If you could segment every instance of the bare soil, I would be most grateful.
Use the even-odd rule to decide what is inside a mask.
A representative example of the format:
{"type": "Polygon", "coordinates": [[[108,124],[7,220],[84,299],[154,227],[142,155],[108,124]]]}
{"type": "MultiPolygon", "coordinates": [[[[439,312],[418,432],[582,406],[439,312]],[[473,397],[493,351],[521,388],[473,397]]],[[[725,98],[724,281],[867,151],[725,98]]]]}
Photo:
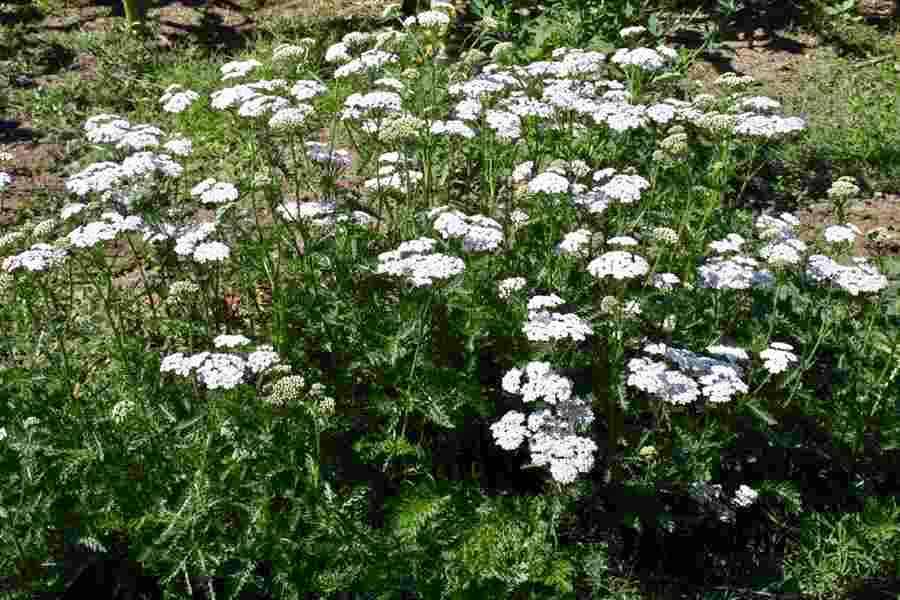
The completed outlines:
{"type": "MultiPolygon", "coordinates": [[[[872,198],[851,204],[846,210],[846,221],[857,226],[864,235],[857,237],[855,251],[858,256],[900,256],[900,194],[879,194],[872,198]]],[[[825,202],[809,206],[796,213],[801,222],[801,237],[808,240],[821,239],[821,231],[829,225],[837,224],[830,205],[825,202]]]]}

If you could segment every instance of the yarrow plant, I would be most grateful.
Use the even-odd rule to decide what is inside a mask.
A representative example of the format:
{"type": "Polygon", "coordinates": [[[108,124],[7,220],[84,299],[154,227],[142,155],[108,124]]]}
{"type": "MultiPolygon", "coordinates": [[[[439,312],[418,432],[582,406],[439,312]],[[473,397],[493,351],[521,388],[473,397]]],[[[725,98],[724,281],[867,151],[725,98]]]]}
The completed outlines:
{"type": "MultiPolygon", "coordinates": [[[[331,594],[376,581],[388,595],[415,588],[424,598],[488,592],[507,598],[550,587],[553,598],[580,594],[585,577],[613,581],[564,546],[577,520],[565,512],[599,488],[627,495],[637,486],[695,504],[731,537],[779,525],[779,503],[807,480],[759,482],[754,468],[734,467],[771,451],[792,452],[802,414],[827,427],[858,458],[879,444],[898,442],[893,392],[898,374],[889,260],[877,253],[852,257],[864,233],[838,210],[816,230],[788,212],[744,209],[759,170],[808,126],[742,76],[724,75],[703,94],[682,79],[689,57],[650,41],[663,36],[658,23],[610,22],[617,49],[547,48],[536,61],[516,41],[517,17],[510,7],[485,7],[464,59],[451,63],[448,38],[456,9],[438,0],[426,9],[335,40],[282,39],[223,64],[215,77],[180,78],[183,84],[133,87],[141,114],[93,114],[84,123],[78,161],[67,165],[64,189],[39,195],[0,232],[0,314],[9,330],[0,344],[3,395],[11,401],[0,435],[7,472],[0,494],[46,499],[8,508],[10,535],[24,542],[0,556],[5,564],[31,565],[25,524],[40,529],[85,498],[104,497],[103,519],[80,520],[93,533],[137,527],[132,543],[170,580],[236,563],[235,587],[255,585],[246,568],[262,554],[270,558],[282,595],[331,594]],[[335,443],[349,434],[347,452],[379,485],[374,489],[351,474],[335,443]],[[528,468],[508,484],[512,453],[528,453],[528,468]],[[460,473],[452,447],[464,445],[473,474],[460,473]],[[131,483],[105,475],[120,467],[131,483]],[[742,444],[749,432],[767,443],[742,444]]],[[[843,176],[826,193],[837,209],[861,196],[861,183],[843,176]]],[[[676,510],[654,511],[640,526],[691,529],[676,510]]],[[[6,196],[21,165],[3,156],[0,197],[6,196]]]]}

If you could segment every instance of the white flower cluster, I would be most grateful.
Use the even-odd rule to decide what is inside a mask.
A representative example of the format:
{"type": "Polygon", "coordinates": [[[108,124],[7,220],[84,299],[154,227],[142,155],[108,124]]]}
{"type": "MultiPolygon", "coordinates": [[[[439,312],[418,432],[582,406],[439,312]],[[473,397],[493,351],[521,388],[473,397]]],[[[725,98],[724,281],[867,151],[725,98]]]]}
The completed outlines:
{"type": "MultiPolygon", "coordinates": [[[[527,189],[530,194],[536,194],[540,193],[552,195],[553,194],[564,194],[569,191],[570,183],[567,178],[557,172],[548,170],[534,177],[528,184],[527,189]]],[[[513,174],[514,180],[517,174],[514,170],[513,174]]]]}
{"type": "Polygon", "coordinates": [[[637,38],[643,35],[647,30],[644,26],[631,26],[623,28],[619,31],[619,35],[624,39],[637,38]]]}
{"type": "Polygon", "coordinates": [[[661,70],[671,66],[678,58],[677,52],[667,47],[660,46],[655,49],[641,47],[632,49],[622,48],[616,51],[610,60],[613,64],[636,67],[644,71],[653,72],[661,70]]]}
{"type": "Polygon", "coordinates": [[[749,387],[742,379],[743,371],[736,361],[749,358],[743,349],[724,346],[711,346],[707,351],[723,358],[718,358],[697,354],[687,350],[670,347],[664,344],[651,344],[644,347],[644,352],[652,356],[660,356],[662,360],[643,357],[631,359],[627,366],[629,373],[627,384],[669,403],[682,405],[693,402],[703,395],[711,403],[723,403],[732,400],[736,395],[748,393],[749,387]],[[671,368],[674,364],[678,369],[671,368]]]}
{"type": "Polygon", "coordinates": [[[591,261],[587,267],[588,272],[595,278],[600,279],[607,277],[612,277],[617,280],[631,279],[643,276],[649,272],[650,267],[648,262],[641,256],[625,251],[610,251],[591,261]]]}
{"type": "Polygon", "coordinates": [[[283,43],[278,45],[273,49],[272,60],[276,62],[301,61],[306,59],[311,48],[315,45],[315,41],[311,38],[302,38],[299,44],[291,44],[283,43]]]}
{"type": "Polygon", "coordinates": [[[360,120],[366,118],[381,117],[387,114],[401,112],[402,100],[398,93],[386,91],[375,91],[364,94],[354,93],[347,97],[344,103],[344,108],[341,114],[341,120],[360,120]]]}
{"type": "Polygon", "coordinates": [[[163,110],[170,113],[180,113],[187,109],[191,104],[199,98],[199,94],[191,90],[187,90],[178,84],[172,84],[166,88],[159,100],[163,110]]]}
{"type": "Polygon", "coordinates": [[[738,101],[737,106],[741,110],[759,113],[771,113],[780,110],[782,107],[781,103],[771,98],[764,96],[753,96],[742,98],[738,101]]]}
{"type": "Polygon", "coordinates": [[[857,235],[862,235],[862,233],[856,225],[850,223],[843,225],[832,225],[825,228],[823,235],[826,241],[832,244],[853,244],[857,235]]]}
{"type": "Polygon", "coordinates": [[[311,200],[307,201],[285,200],[275,210],[284,218],[290,221],[313,220],[313,219],[333,214],[337,208],[336,202],[328,201],[311,200]]]}
{"type": "Polygon", "coordinates": [[[593,422],[594,416],[588,400],[572,396],[572,381],[555,373],[547,362],[531,362],[523,369],[514,368],[503,377],[502,387],[508,393],[523,396],[523,402],[540,401],[546,405],[527,416],[519,411],[510,411],[490,427],[496,443],[502,448],[511,451],[517,449],[527,438],[533,464],[537,466],[549,466],[550,472],[555,481],[565,484],[572,483],[579,474],[589,472],[592,467],[597,446],[590,438],[577,435],[593,422]]]}
{"type": "Polygon", "coordinates": [[[487,110],[485,114],[485,120],[489,128],[493,130],[498,140],[505,142],[511,142],[520,138],[522,134],[521,124],[521,120],[519,116],[511,112],[495,110],[487,110]]]}
{"type": "Polygon", "coordinates": [[[404,28],[413,28],[418,27],[423,29],[436,30],[440,31],[448,26],[450,22],[450,18],[445,12],[434,10],[428,10],[406,18],[403,22],[404,28]]]}
{"type": "Polygon", "coordinates": [[[290,94],[297,100],[303,102],[323,94],[327,91],[327,87],[318,81],[312,80],[299,80],[294,83],[290,90],[290,94]]]}
{"type": "Polygon", "coordinates": [[[858,196],[861,190],[853,177],[846,176],[842,176],[832,183],[827,192],[828,197],[837,200],[844,200],[858,196]]]}
{"type": "Polygon", "coordinates": [[[45,271],[52,267],[59,265],[66,260],[68,254],[66,250],[43,243],[33,244],[29,249],[18,254],[6,257],[2,263],[2,267],[5,272],[11,273],[18,270],[23,269],[30,272],[38,272],[45,271]]]}
{"type": "Polygon", "coordinates": [[[503,233],[501,224],[495,220],[485,216],[479,215],[468,216],[458,210],[452,210],[447,207],[440,207],[429,211],[429,218],[437,217],[433,224],[434,230],[441,234],[442,239],[461,239],[464,250],[468,252],[480,252],[493,251],[499,248],[503,242],[503,233]]]}
{"type": "Polygon", "coordinates": [[[362,53],[358,58],[355,58],[347,62],[335,70],[334,75],[334,79],[339,79],[362,73],[372,72],[381,68],[385,65],[398,62],[399,57],[392,53],[377,49],[373,49],[362,53]]]}
{"type": "Polygon", "coordinates": [[[781,139],[799,132],[805,129],[807,123],[800,117],[783,117],[776,115],[763,115],[752,112],[737,114],[733,132],[738,135],[743,135],[753,138],[759,138],[768,140],[781,139]]]}
{"type": "Polygon", "coordinates": [[[212,178],[207,178],[196,185],[190,190],[190,195],[194,197],[199,196],[201,202],[205,204],[222,204],[237,200],[238,196],[237,188],[232,184],[225,182],[219,182],[212,178]]]}
{"type": "Polygon", "coordinates": [[[784,372],[789,366],[798,362],[798,358],[792,351],[794,346],[781,342],[772,342],[766,350],[760,352],[759,355],[764,361],[763,367],[771,374],[778,374],[784,372]]]}
{"type": "Polygon", "coordinates": [[[589,323],[574,313],[564,313],[548,310],[564,303],[562,299],[554,294],[548,296],[536,296],[530,299],[528,305],[528,319],[523,326],[523,331],[529,341],[538,342],[546,342],[570,339],[574,341],[584,341],[586,337],[592,335],[593,331],[589,323]]]}
{"type": "Polygon", "coordinates": [[[275,111],[268,123],[269,127],[274,130],[287,131],[295,130],[303,126],[308,118],[313,112],[313,107],[307,104],[301,103],[295,106],[286,106],[275,111]]]}
{"type": "Polygon", "coordinates": [[[163,144],[163,149],[176,156],[189,156],[193,150],[192,142],[188,138],[180,137],[176,137],[163,144]]]}
{"type": "Polygon", "coordinates": [[[527,284],[525,277],[512,277],[501,280],[498,284],[498,296],[502,299],[507,299],[515,292],[524,289],[527,284]]]}
{"type": "Polygon", "coordinates": [[[147,151],[133,154],[124,159],[119,167],[119,171],[123,177],[131,179],[148,179],[156,175],[174,178],[179,177],[184,171],[183,167],[168,154],[158,154],[147,151]]]}
{"type": "MultiPolygon", "coordinates": [[[[224,262],[230,255],[230,248],[222,242],[206,240],[216,229],[216,222],[205,222],[194,225],[189,225],[171,232],[177,236],[174,252],[180,256],[189,256],[196,262],[202,264],[210,262],[224,262]]],[[[173,236],[163,234],[162,237],[167,238],[173,236]]]]}
{"type": "Polygon", "coordinates": [[[202,264],[212,262],[223,262],[229,258],[230,254],[230,248],[224,243],[217,241],[209,241],[198,244],[194,249],[192,256],[195,262],[202,264]]]}
{"type": "Polygon", "coordinates": [[[290,105],[288,100],[280,96],[261,94],[256,94],[243,102],[238,110],[238,115],[243,117],[252,118],[263,117],[269,115],[274,115],[283,109],[288,108],[290,105]]]}
{"type": "Polygon", "coordinates": [[[149,148],[156,148],[162,145],[173,154],[184,155],[190,154],[190,142],[182,137],[175,137],[162,144],[161,139],[166,134],[157,127],[147,124],[141,124],[133,125],[118,115],[110,114],[100,114],[87,119],[84,125],[85,136],[90,142],[98,144],[114,144],[116,149],[130,151],[143,150],[149,148]]]}
{"type": "Polygon", "coordinates": [[[12,183],[13,179],[8,173],[4,172],[0,172],[0,191],[1,191],[12,183]]]}
{"type": "Polygon", "coordinates": [[[423,287],[430,286],[437,280],[448,279],[464,271],[465,263],[459,258],[439,253],[432,253],[434,247],[437,242],[429,238],[421,238],[404,242],[395,250],[383,253],[378,256],[379,262],[376,273],[404,277],[415,287],[423,287]]]}
{"type": "Polygon", "coordinates": [[[726,72],[719,76],[715,81],[716,85],[732,89],[732,90],[745,88],[753,85],[756,81],[752,76],[746,75],[739,75],[735,72],[726,72]]]}
{"type": "Polygon", "coordinates": [[[733,500],[734,504],[742,508],[745,508],[755,503],[759,496],[758,492],[745,484],[741,484],[735,493],[733,500]]]}
{"type": "Polygon", "coordinates": [[[219,68],[222,75],[221,81],[247,76],[246,75],[251,71],[258,67],[262,66],[262,63],[254,59],[250,59],[243,61],[231,61],[226,63],[219,68]]]}
{"type": "Polygon", "coordinates": [[[650,187],[649,181],[639,175],[622,173],[617,173],[614,169],[608,168],[594,172],[593,179],[597,186],[579,200],[575,200],[577,204],[587,204],[586,200],[590,198],[592,202],[600,202],[606,206],[610,203],[617,202],[624,204],[631,204],[639,200],[643,191],[650,187]]]}
{"type": "Polygon", "coordinates": [[[716,289],[730,289],[745,290],[754,287],[771,287],[775,281],[773,274],[765,269],[759,269],[759,261],[743,255],[735,255],[728,257],[719,256],[710,258],[698,268],[699,282],[700,287],[716,289]]]}
{"type": "Polygon", "coordinates": [[[213,339],[213,344],[215,348],[234,348],[251,344],[251,340],[245,336],[238,334],[222,334],[213,339]]]}
{"type": "Polygon", "coordinates": [[[807,244],[797,237],[796,229],[800,222],[795,216],[788,213],[782,213],[778,218],[767,215],[763,215],[758,218],[755,225],[762,239],[769,240],[759,251],[759,255],[770,264],[777,267],[799,264],[802,260],[802,255],[807,251],[807,244]]]}
{"type": "Polygon", "coordinates": [[[342,149],[338,149],[334,148],[329,144],[313,141],[308,141],[305,145],[307,148],[307,157],[311,160],[322,165],[334,168],[339,170],[349,168],[352,163],[352,157],[349,151],[342,149]]]}
{"type": "Polygon", "coordinates": [[[242,383],[248,382],[252,376],[259,376],[281,361],[271,347],[264,345],[247,354],[213,353],[204,351],[190,356],[180,352],[168,355],[161,360],[160,373],[170,373],[183,377],[187,377],[194,373],[201,384],[208,389],[232,389],[242,383]]]}
{"type": "Polygon", "coordinates": [[[373,85],[377,87],[382,87],[399,92],[401,92],[407,87],[404,83],[398,79],[391,77],[384,77],[374,81],[373,85]]]}
{"type": "Polygon", "coordinates": [[[431,134],[441,136],[454,137],[458,137],[466,139],[471,139],[475,137],[475,131],[472,129],[461,120],[449,120],[445,121],[437,120],[432,122],[429,129],[431,134]]]}
{"type": "Polygon", "coordinates": [[[591,251],[592,231],[585,229],[578,229],[578,230],[565,234],[563,241],[558,244],[556,248],[557,253],[566,255],[582,257],[587,256],[591,251]]]}
{"type": "Polygon", "coordinates": [[[71,245],[78,248],[90,248],[101,242],[112,240],[121,233],[139,231],[143,226],[142,218],[135,216],[124,217],[118,213],[108,212],[100,216],[102,220],[80,225],[71,231],[68,236],[68,240],[71,245]]]}
{"type": "Polygon", "coordinates": [[[861,293],[876,293],[886,288],[888,284],[887,278],[873,265],[864,258],[858,257],[853,259],[855,264],[851,266],[842,265],[830,257],[822,255],[813,255],[808,258],[806,269],[806,275],[816,282],[827,282],[847,292],[853,296],[857,296],[861,293]]]}
{"type": "Polygon", "coordinates": [[[709,243],[709,248],[717,254],[722,255],[732,253],[739,253],[746,242],[746,239],[741,235],[734,233],[729,233],[721,240],[716,240],[709,243]]]}

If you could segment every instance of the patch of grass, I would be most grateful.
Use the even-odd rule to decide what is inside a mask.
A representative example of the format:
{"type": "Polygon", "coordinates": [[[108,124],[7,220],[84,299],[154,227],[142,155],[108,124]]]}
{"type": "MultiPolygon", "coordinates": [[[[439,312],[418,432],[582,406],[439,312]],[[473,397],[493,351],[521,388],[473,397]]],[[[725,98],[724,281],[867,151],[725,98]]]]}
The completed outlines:
{"type": "Polygon", "coordinates": [[[781,155],[787,172],[784,182],[802,201],[806,195],[821,196],[833,179],[841,175],[851,175],[861,178],[870,190],[893,191],[897,189],[900,172],[900,99],[895,92],[900,86],[900,74],[893,63],[887,61],[874,64],[857,63],[832,55],[811,63],[801,77],[796,93],[783,99],[786,111],[806,116],[809,128],[801,143],[785,147],[781,155]]]}
{"type": "Polygon", "coordinates": [[[795,583],[802,593],[810,595],[818,599],[841,598],[859,580],[872,577],[900,575],[900,564],[897,559],[900,554],[900,508],[895,499],[870,499],[862,513],[838,515],[815,513],[808,515],[802,523],[800,540],[786,558],[785,567],[786,581],[795,583]]]}

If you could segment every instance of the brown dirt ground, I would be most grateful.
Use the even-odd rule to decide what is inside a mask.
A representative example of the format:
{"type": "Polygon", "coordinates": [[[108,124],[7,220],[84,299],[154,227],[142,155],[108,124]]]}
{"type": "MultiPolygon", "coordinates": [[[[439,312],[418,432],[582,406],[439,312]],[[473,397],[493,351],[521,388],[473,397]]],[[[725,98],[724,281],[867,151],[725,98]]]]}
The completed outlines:
{"type": "MultiPolygon", "coordinates": [[[[724,43],[731,51],[711,60],[699,60],[689,72],[691,77],[702,83],[704,87],[712,89],[714,80],[724,72],[731,71],[752,76],[761,83],[759,92],[779,100],[795,95],[809,64],[832,54],[831,48],[821,46],[814,35],[800,33],[778,38],[769,37],[760,29],[751,37],[743,36],[737,40],[724,43]]],[[[855,251],[860,255],[900,256],[900,195],[877,194],[873,197],[853,204],[847,211],[847,221],[858,226],[865,235],[857,239],[855,251]]],[[[809,240],[821,238],[821,230],[828,225],[835,224],[830,204],[818,203],[798,211],[797,216],[801,220],[802,238],[809,240]]]]}
{"type": "MultiPolygon", "coordinates": [[[[846,221],[859,227],[864,236],[856,238],[855,253],[860,256],[900,256],[900,194],[877,194],[874,198],[851,204],[846,210],[846,221]]],[[[809,206],[798,212],[797,216],[801,221],[801,237],[806,240],[821,239],[821,231],[829,225],[837,224],[830,205],[825,202],[809,206]]]]}
{"type": "Polygon", "coordinates": [[[818,58],[822,48],[814,35],[802,33],[793,34],[789,36],[769,37],[760,29],[752,36],[739,36],[738,40],[723,42],[728,52],[721,52],[716,57],[698,61],[689,72],[689,76],[708,87],[712,87],[712,82],[722,73],[731,71],[743,75],[750,75],[762,84],[764,92],[774,97],[790,95],[797,87],[804,65],[818,58]]]}

